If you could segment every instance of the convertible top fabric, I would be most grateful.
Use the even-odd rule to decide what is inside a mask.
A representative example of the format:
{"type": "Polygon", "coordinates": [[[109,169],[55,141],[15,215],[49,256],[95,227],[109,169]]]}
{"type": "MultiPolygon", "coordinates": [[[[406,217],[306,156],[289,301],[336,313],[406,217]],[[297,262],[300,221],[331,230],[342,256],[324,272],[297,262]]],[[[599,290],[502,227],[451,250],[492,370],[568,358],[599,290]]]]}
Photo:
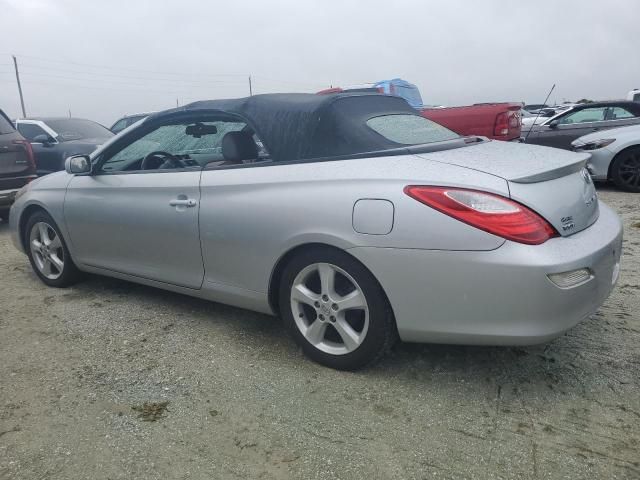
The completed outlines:
{"type": "Polygon", "coordinates": [[[380,115],[401,114],[419,115],[404,99],[393,96],[374,94],[346,93],[325,95],[295,93],[291,94],[265,94],[237,99],[202,101],[192,103],[185,106],[151,115],[146,121],[164,120],[190,113],[222,113],[242,118],[255,132],[265,146],[274,161],[286,161],[344,156],[397,148],[403,146],[382,136],[366,125],[366,120],[380,115]]]}

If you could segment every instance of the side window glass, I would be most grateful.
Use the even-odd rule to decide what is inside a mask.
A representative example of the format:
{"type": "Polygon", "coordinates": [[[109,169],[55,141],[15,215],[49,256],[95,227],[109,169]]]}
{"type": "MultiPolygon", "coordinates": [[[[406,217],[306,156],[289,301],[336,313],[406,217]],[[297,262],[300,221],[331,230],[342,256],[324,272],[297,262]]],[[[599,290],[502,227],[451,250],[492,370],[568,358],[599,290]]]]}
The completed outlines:
{"type": "Polygon", "coordinates": [[[622,119],[632,118],[636,117],[632,113],[625,109],[621,107],[614,107],[610,109],[610,120],[615,120],[622,119]]]}
{"type": "Polygon", "coordinates": [[[127,124],[127,120],[125,119],[121,119],[114,124],[112,128],[112,131],[118,132],[122,130],[128,126],[127,124]]]}
{"type": "Polygon", "coordinates": [[[33,124],[29,124],[19,123],[18,128],[19,132],[29,141],[34,141],[35,137],[39,135],[46,135],[46,132],[42,128],[37,125],[33,124]]]}
{"type": "Polygon", "coordinates": [[[15,131],[15,129],[13,125],[9,119],[5,117],[3,112],[1,110],[0,113],[0,134],[6,134],[11,133],[15,131]]]}
{"type": "MultiPolygon", "coordinates": [[[[242,122],[218,121],[183,121],[173,124],[162,125],[134,140],[120,150],[110,155],[102,164],[101,171],[107,172],[156,170],[172,170],[186,168],[201,168],[208,164],[227,160],[223,151],[223,139],[229,132],[241,132],[247,128],[246,124],[242,122]]],[[[251,139],[253,147],[257,153],[257,148],[251,137],[251,132],[246,135],[240,135],[251,139]]]]}
{"type": "Polygon", "coordinates": [[[569,124],[586,123],[604,121],[605,119],[605,114],[607,107],[596,107],[594,108],[585,108],[576,112],[570,113],[560,119],[559,124],[569,124]]]}

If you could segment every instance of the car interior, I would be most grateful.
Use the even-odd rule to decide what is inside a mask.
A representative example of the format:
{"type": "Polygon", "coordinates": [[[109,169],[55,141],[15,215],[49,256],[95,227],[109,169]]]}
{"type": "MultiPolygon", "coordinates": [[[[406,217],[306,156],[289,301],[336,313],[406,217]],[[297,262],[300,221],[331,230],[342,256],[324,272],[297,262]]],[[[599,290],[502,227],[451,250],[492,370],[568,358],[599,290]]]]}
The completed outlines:
{"type": "Polygon", "coordinates": [[[269,154],[253,130],[247,124],[238,122],[200,121],[161,126],[133,141],[107,158],[102,164],[100,170],[104,173],[123,171],[131,172],[135,171],[164,170],[191,168],[214,168],[247,164],[270,160],[269,154]]]}

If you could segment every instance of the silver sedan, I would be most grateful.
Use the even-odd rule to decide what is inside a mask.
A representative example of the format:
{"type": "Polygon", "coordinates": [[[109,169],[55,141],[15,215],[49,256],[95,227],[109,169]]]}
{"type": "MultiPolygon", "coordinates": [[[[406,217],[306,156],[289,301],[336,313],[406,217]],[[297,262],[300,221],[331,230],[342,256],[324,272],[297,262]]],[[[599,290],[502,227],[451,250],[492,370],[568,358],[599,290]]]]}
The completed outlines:
{"type": "Polygon", "coordinates": [[[403,99],[383,95],[354,93],[323,96],[300,94],[257,95],[246,99],[205,101],[153,115],[121,133],[91,155],[67,158],[66,170],[36,180],[19,192],[10,216],[14,244],[27,255],[39,279],[54,288],[71,285],[83,271],[106,275],[270,314],[280,315],[308,357],[337,369],[357,369],[381,357],[396,340],[495,345],[522,345],[549,341],[595,311],[609,294],[618,277],[623,229],[617,215],[599,200],[585,166],[589,154],[460,136],[418,115],[403,99]]]}
{"type": "Polygon", "coordinates": [[[592,155],[588,162],[587,166],[594,180],[603,181],[612,181],[615,185],[623,190],[640,193],[640,125],[625,127],[596,132],[580,137],[572,142],[573,150],[577,152],[588,152],[592,155]]]}

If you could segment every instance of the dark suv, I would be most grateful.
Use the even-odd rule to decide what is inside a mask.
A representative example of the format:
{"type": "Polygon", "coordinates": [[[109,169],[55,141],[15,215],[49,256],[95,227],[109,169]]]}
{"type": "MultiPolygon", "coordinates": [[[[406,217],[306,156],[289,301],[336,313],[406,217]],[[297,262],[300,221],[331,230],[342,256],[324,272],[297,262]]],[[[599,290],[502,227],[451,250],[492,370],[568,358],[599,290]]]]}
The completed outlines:
{"type": "Polygon", "coordinates": [[[17,191],[36,177],[36,170],[33,152],[30,144],[14,127],[12,123],[2,110],[0,110],[0,217],[6,221],[8,217],[8,213],[17,191]]]}

